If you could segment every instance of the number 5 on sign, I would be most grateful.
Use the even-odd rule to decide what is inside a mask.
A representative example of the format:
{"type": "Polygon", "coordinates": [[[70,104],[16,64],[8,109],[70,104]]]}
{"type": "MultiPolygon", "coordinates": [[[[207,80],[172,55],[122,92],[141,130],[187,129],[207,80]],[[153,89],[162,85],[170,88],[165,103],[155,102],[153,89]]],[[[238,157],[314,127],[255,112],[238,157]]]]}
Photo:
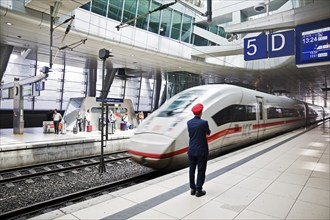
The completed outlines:
{"type": "Polygon", "coordinates": [[[256,37],[244,39],[244,59],[245,61],[259,59],[267,58],[267,38],[266,34],[262,34],[256,37]]]}

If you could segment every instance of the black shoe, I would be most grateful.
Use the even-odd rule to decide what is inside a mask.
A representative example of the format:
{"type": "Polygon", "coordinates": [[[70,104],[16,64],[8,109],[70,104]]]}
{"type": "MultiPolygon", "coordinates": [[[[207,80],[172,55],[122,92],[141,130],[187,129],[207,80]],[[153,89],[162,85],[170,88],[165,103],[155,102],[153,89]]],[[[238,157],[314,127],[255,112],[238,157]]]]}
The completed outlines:
{"type": "Polygon", "coordinates": [[[196,190],[195,189],[191,189],[191,190],[190,194],[193,195],[197,194],[196,193],[196,190]]]}
{"type": "Polygon", "coordinates": [[[206,193],[206,191],[204,190],[200,190],[202,191],[197,191],[196,193],[196,197],[200,197],[205,195],[206,193]]]}

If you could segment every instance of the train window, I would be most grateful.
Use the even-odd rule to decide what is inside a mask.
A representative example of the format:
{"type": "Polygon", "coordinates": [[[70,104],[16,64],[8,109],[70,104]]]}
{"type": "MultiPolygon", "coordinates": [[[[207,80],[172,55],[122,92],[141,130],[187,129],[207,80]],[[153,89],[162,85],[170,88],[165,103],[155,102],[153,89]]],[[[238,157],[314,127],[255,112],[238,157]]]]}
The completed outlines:
{"type": "Polygon", "coordinates": [[[280,108],[275,107],[271,107],[267,109],[267,117],[268,119],[281,118],[282,116],[282,109],[280,108]]]}
{"type": "Polygon", "coordinates": [[[182,112],[189,106],[198,98],[204,93],[205,93],[205,90],[202,90],[198,91],[190,91],[183,93],[178,97],[171,103],[168,106],[168,107],[159,113],[158,117],[169,117],[175,114],[181,113],[182,112]]]}
{"type": "Polygon", "coordinates": [[[304,110],[302,109],[295,109],[283,108],[275,107],[271,107],[267,109],[267,118],[270,119],[279,118],[296,117],[302,117],[304,114],[304,110]]]}
{"type": "Polygon", "coordinates": [[[282,108],[283,116],[284,117],[299,117],[299,114],[297,109],[290,109],[284,108],[283,110],[282,108]]]}
{"type": "Polygon", "coordinates": [[[232,105],[223,109],[217,113],[213,116],[212,117],[215,122],[218,126],[228,123],[233,122],[256,120],[256,110],[255,106],[243,105],[232,105]]]}
{"type": "Polygon", "coordinates": [[[250,120],[256,120],[256,107],[254,106],[246,106],[246,112],[247,118],[245,119],[250,120]]]}

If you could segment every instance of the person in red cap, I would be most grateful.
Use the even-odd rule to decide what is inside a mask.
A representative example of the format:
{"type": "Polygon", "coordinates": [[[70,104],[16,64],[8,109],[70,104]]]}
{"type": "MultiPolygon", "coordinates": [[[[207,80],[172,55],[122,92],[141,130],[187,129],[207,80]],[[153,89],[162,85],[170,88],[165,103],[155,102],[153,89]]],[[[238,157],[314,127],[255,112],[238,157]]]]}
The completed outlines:
{"type": "Polygon", "coordinates": [[[193,118],[187,122],[189,137],[188,155],[189,159],[189,179],[191,191],[191,195],[196,195],[196,197],[204,196],[207,192],[203,189],[203,185],[205,181],[205,175],[207,164],[207,160],[209,151],[208,147],[207,138],[211,132],[209,128],[208,121],[201,119],[202,114],[203,110],[203,104],[196,104],[192,109],[193,115],[194,113],[194,118],[193,118]],[[197,174],[197,181],[195,184],[195,176],[196,166],[198,171],[197,174]]]}

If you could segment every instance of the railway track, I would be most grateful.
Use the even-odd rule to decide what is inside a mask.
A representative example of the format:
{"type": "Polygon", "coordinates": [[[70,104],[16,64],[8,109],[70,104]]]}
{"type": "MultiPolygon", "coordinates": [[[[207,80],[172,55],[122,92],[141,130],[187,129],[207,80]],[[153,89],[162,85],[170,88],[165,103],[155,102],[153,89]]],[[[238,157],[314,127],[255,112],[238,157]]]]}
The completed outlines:
{"type": "Polygon", "coordinates": [[[165,174],[154,171],[141,175],[128,178],[106,184],[77,192],[69,194],[59,197],[51,199],[24,207],[0,214],[0,219],[23,219],[32,217],[43,213],[43,210],[53,210],[60,207],[69,202],[78,202],[83,200],[87,198],[99,196],[103,192],[109,192],[113,191],[145,181],[164,175],[165,174]]]}
{"type": "Polygon", "coordinates": [[[46,211],[62,207],[69,202],[77,202],[122,188],[157,177],[164,174],[152,171],[151,169],[139,171],[141,167],[130,160],[126,151],[123,151],[104,155],[104,159],[108,172],[102,174],[98,173],[99,156],[92,156],[62,161],[52,162],[36,165],[4,170],[0,170],[0,187],[2,192],[0,192],[0,219],[26,219],[41,214],[46,211]]]}
{"type": "MultiPolygon", "coordinates": [[[[87,157],[83,157],[75,159],[65,160],[54,162],[47,162],[47,163],[10,169],[0,171],[0,184],[4,184],[12,182],[21,181],[36,177],[59,173],[64,172],[71,170],[81,169],[85,167],[93,166],[99,164],[99,156],[89,156],[87,157]]],[[[130,159],[126,151],[121,151],[123,152],[118,152],[104,155],[104,159],[105,163],[113,163],[117,162],[121,160],[125,160],[130,159]]]]}

